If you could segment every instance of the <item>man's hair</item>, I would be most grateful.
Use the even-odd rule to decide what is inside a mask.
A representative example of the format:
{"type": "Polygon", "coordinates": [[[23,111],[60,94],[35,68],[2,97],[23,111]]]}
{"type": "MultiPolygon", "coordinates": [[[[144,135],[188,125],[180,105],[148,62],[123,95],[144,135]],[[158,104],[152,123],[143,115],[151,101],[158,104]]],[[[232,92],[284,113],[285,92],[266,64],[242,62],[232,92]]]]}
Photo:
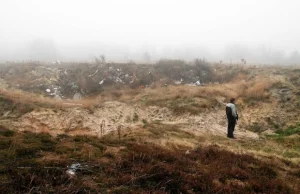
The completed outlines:
{"type": "Polygon", "coordinates": [[[230,103],[234,103],[235,102],[235,98],[231,98],[230,101],[230,103]]]}

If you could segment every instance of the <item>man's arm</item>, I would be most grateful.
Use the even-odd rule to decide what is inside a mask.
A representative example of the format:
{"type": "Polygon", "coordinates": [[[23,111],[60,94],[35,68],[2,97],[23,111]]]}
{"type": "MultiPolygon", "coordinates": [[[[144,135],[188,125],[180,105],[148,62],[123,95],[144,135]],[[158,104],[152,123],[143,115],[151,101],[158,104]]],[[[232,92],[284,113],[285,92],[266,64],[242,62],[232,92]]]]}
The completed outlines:
{"type": "Polygon", "coordinates": [[[234,118],[238,118],[237,110],[235,105],[231,106],[232,111],[232,115],[234,118]]]}

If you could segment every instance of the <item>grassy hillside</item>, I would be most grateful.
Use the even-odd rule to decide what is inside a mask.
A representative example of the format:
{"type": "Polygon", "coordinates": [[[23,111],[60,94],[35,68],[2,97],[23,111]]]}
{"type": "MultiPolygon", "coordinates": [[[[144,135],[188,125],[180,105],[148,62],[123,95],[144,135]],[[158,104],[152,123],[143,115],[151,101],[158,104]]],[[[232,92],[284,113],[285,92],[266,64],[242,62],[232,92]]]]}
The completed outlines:
{"type": "Polygon", "coordinates": [[[300,91],[300,72],[298,67],[267,67],[209,64],[204,61],[196,61],[191,64],[181,61],[173,61],[163,60],[154,65],[148,64],[139,65],[135,64],[76,65],[72,64],[55,67],[45,67],[41,65],[6,66],[1,70],[0,89],[0,190],[4,193],[300,193],[300,91]],[[224,110],[225,103],[232,97],[236,98],[240,117],[235,132],[236,140],[226,139],[226,127],[227,123],[224,110]],[[49,87],[52,92],[61,85],[60,98],[53,97],[45,89],[49,87]],[[74,93],[81,93],[83,98],[71,99],[74,93]],[[194,82],[201,78],[204,85],[196,85],[194,82]],[[105,78],[107,82],[103,85],[97,83],[105,78]],[[117,78],[123,79],[124,83],[120,83],[117,78]],[[62,98],[63,94],[71,98],[62,98]]]}

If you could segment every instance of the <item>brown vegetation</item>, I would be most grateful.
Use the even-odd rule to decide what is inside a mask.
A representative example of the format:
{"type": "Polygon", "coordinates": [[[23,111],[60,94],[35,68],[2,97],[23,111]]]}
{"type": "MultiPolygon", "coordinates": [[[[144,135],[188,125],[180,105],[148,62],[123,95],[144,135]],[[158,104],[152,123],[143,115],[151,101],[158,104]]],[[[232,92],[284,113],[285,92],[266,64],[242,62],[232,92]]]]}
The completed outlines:
{"type": "MultiPolygon", "coordinates": [[[[0,137],[6,139],[7,143],[1,143],[0,150],[0,188],[2,192],[11,193],[28,193],[55,193],[59,192],[70,193],[173,193],[294,193],[298,191],[279,176],[281,169],[271,162],[263,162],[249,155],[241,155],[224,150],[217,146],[199,147],[185,155],[185,151],[174,147],[167,149],[149,142],[141,142],[125,136],[119,142],[117,136],[106,136],[101,139],[85,136],[77,136],[73,137],[62,135],[55,138],[45,134],[36,134],[29,132],[14,132],[1,128],[0,137]],[[80,164],[73,176],[66,172],[74,162],[80,164]]],[[[291,172],[289,176],[297,178],[297,172],[291,172]]]]}
{"type": "MultiPolygon", "coordinates": [[[[80,87],[86,87],[89,95],[79,100],[56,100],[41,94],[34,93],[26,87],[15,89],[6,86],[0,89],[1,122],[0,131],[0,192],[13,193],[161,193],[299,193],[299,160],[300,156],[299,125],[299,88],[298,70],[269,68],[259,68],[248,66],[213,65],[199,59],[192,63],[176,60],[163,60],[154,65],[114,64],[114,69],[121,68],[134,77],[133,83],[126,85],[109,81],[100,88],[96,77],[83,79],[77,76],[83,70],[85,75],[94,73],[97,68],[103,68],[103,72],[97,78],[102,79],[110,64],[93,66],[87,71],[82,65],[73,71],[71,67],[67,67],[69,78],[80,87]],[[93,134],[82,126],[83,119],[70,118],[70,127],[73,122],[78,122],[71,136],[64,134],[53,137],[46,133],[18,132],[9,130],[6,126],[11,126],[14,121],[30,118],[29,112],[46,106],[53,116],[59,111],[72,111],[75,106],[78,114],[84,113],[97,119],[98,114],[104,101],[120,101],[131,107],[126,127],[115,121],[125,117],[123,112],[101,124],[105,118],[99,119],[97,134],[100,138],[75,134],[93,134]],[[256,141],[245,138],[231,141],[224,137],[205,134],[205,138],[192,131],[203,126],[209,128],[212,120],[223,116],[224,104],[232,97],[236,97],[241,117],[238,123],[239,130],[250,130],[258,133],[256,141]],[[148,113],[155,114],[160,111],[162,106],[167,108],[160,121],[150,120],[160,118],[147,115],[148,113]],[[77,163],[81,165],[76,171],[76,176],[67,173],[71,165],[77,163]],[[189,86],[184,84],[197,81],[198,77],[204,86],[189,86]],[[175,119],[188,118],[184,122],[190,122],[190,116],[196,123],[176,123],[175,119]],[[187,82],[180,85],[174,85],[173,82],[183,77],[187,82]],[[156,106],[154,112],[138,111],[156,106]],[[163,116],[169,114],[168,120],[165,124],[163,116]],[[208,113],[214,113],[213,117],[209,117],[208,113]],[[13,119],[4,115],[12,115],[13,119]],[[265,136],[264,131],[269,132],[265,136]]],[[[7,78],[15,83],[22,81],[24,85],[28,85],[31,76],[23,78],[18,76],[24,69],[28,74],[34,66],[16,67],[16,75],[7,78]]],[[[66,92],[70,97],[73,91],[67,83],[66,92]]],[[[36,120],[38,128],[47,125],[40,120],[36,120]]],[[[222,119],[218,119],[217,126],[223,127],[222,119]]],[[[63,77],[61,84],[68,80],[63,77]]],[[[113,111],[112,105],[106,110],[113,111]]],[[[29,119],[27,124],[33,129],[29,119]]],[[[1,72],[4,78],[8,74],[1,72]]],[[[112,75],[119,75],[116,70],[112,75]]],[[[65,117],[71,117],[69,113],[65,117]]]]}

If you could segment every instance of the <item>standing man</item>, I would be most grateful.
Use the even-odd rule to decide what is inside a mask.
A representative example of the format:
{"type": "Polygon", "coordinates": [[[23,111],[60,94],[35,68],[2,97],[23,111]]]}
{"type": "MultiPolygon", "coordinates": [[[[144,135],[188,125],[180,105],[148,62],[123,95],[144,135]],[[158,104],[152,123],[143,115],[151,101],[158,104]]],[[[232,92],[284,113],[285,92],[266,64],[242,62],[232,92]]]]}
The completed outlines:
{"type": "Polygon", "coordinates": [[[234,129],[236,124],[236,122],[238,119],[237,109],[235,105],[235,99],[233,98],[231,98],[229,103],[226,105],[226,113],[228,121],[228,128],[227,137],[229,138],[234,138],[232,139],[236,138],[233,136],[234,129]]]}

